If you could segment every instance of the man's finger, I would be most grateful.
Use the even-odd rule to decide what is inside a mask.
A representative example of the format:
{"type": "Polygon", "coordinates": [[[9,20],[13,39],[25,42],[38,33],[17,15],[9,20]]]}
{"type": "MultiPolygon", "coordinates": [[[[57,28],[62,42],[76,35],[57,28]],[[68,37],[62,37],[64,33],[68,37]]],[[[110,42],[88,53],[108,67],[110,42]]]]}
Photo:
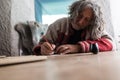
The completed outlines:
{"type": "Polygon", "coordinates": [[[47,42],[43,43],[43,47],[44,46],[47,48],[45,49],[54,50],[55,46],[56,45],[53,45],[47,42]]]}
{"type": "Polygon", "coordinates": [[[45,55],[54,54],[52,52],[54,51],[46,49],[46,47],[44,46],[42,47],[41,48],[41,54],[45,55]]]}

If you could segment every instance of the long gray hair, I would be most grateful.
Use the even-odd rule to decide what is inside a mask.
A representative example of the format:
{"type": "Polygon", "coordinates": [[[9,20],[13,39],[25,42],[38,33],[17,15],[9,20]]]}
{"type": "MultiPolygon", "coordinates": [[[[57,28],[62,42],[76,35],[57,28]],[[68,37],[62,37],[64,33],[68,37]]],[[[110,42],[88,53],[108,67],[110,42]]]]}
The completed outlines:
{"type": "Polygon", "coordinates": [[[90,0],[79,0],[75,2],[70,6],[69,11],[70,19],[71,21],[75,19],[79,16],[79,14],[85,7],[89,7],[92,8],[92,9],[94,13],[94,17],[91,22],[89,26],[89,27],[86,28],[88,29],[87,36],[88,36],[92,39],[94,40],[100,38],[104,29],[104,21],[102,12],[100,6],[99,6],[92,1],[90,0]]]}

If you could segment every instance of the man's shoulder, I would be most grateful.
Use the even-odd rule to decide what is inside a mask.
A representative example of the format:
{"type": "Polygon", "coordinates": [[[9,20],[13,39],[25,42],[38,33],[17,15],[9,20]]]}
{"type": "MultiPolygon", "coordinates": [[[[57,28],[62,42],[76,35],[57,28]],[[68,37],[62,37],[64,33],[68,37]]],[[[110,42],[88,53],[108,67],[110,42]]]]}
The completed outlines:
{"type": "Polygon", "coordinates": [[[57,29],[58,30],[62,30],[62,31],[66,28],[68,28],[69,24],[69,18],[67,17],[62,17],[64,18],[60,18],[50,25],[49,28],[56,30],[57,29]]]}
{"type": "Polygon", "coordinates": [[[62,17],[64,18],[60,18],[55,21],[56,22],[68,22],[69,18],[67,17],[62,17]]]}

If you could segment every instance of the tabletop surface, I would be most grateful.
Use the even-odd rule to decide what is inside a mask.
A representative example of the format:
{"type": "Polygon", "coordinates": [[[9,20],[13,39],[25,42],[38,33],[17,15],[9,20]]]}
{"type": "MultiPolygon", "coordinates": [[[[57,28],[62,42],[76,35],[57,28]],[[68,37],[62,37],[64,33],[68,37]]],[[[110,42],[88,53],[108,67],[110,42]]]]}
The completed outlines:
{"type": "Polygon", "coordinates": [[[96,55],[95,55],[91,53],[84,53],[61,55],[56,55],[48,56],[48,59],[43,61],[28,63],[15,65],[5,66],[1,66],[0,69],[0,80],[120,80],[120,52],[118,51],[113,51],[109,52],[101,52],[96,55]]]}

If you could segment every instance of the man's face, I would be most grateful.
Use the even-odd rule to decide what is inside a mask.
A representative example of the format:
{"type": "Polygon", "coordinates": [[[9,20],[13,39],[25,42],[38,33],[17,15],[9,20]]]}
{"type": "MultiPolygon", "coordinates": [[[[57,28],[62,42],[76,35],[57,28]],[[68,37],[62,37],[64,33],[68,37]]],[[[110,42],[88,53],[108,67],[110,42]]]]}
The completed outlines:
{"type": "Polygon", "coordinates": [[[78,30],[82,29],[86,27],[90,24],[93,17],[93,10],[91,8],[85,7],[87,8],[84,8],[82,12],[79,13],[78,17],[74,20],[73,24],[73,28],[76,30],[78,30]]]}

